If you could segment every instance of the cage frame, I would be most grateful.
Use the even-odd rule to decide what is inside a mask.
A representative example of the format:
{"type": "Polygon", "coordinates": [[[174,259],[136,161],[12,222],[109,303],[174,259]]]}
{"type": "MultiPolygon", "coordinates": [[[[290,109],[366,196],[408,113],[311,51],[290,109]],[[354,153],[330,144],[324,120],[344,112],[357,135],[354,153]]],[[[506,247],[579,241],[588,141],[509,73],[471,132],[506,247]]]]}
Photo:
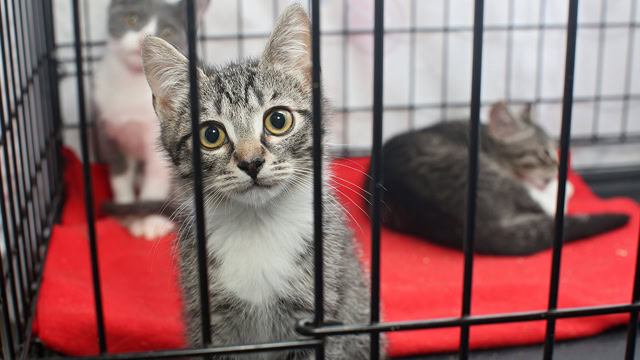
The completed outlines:
{"type": "MultiPolygon", "coordinates": [[[[322,240],[322,174],[320,46],[320,0],[311,0],[314,183],[315,313],[313,319],[300,319],[295,330],[311,339],[275,343],[212,347],[211,343],[207,280],[205,223],[199,146],[193,146],[194,185],[202,332],[204,342],[202,348],[114,354],[107,352],[94,219],[87,129],[91,125],[87,119],[83,76],[77,76],[79,122],[92,276],[93,282],[99,355],[79,358],[90,359],[162,359],[196,356],[207,358],[212,355],[300,349],[314,349],[317,359],[324,359],[325,338],[350,334],[369,334],[371,338],[371,359],[379,359],[379,334],[385,332],[454,327],[460,327],[459,359],[469,358],[469,328],[476,325],[544,320],[546,325],[543,359],[552,360],[555,343],[555,323],[557,319],[621,313],[630,313],[625,359],[630,360],[635,356],[638,316],[640,309],[640,250],[637,254],[632,297],[628,303],[559,309],[557,305],[562,248],[565,197],[573,104],[580,100],[574,97],[573,90],[578,22],[578,0],[568,0],[567,38],[560,143],[559,184],[554,228],[555,238],[553,247],[548,306],[547,310],[485,315],[471,315],[475,223],[481,98],[483,34],[493,28],[484,24],[484,0],[474,0],[470,137],[464,249],[464,270],[461,315],[456,317],[390,322],[380,320],[380,206],[382,199],[382,145],[383,111],[389,108],[383,105],[383,59],[384,35],[391,31],[384,29],[384,0],[375,0],[374,37],[373,136],[372,159],[373,197],[371,213],[372,237],[370,323],[349,325],[324,322],[323,267],[322,240]]],[[[4,11],[0,16],[0,46],[4,60],[2,67],[5,88],[0,115],[0,140],[4,170],[14,170],[14,178],[6,174],[7,186],[0,186],[0,211],[7,256],[0,256],[0,288],[2,347],[4,358],[29,358],[36,340],[31,333],[48,240],[62,206],[62,132],[58,87],[59,76],[56,49],[61,46],[73,46],[77,74],[84,74],[83,46],[96,45],[82,41],[79,0],[72,0],[74,44],[55,44],[52,1],[26,2],[19,0],[4,0],[4,11]],[[40,124],[34,122],[38,110],[46,119],[40,124]],[[13,327],[10,318],[17,319],[13,327]]],[[[199,118],[198,87],[195,56],[189,56],[192,138],[197,144],[199,118]]],[[[187,0],[187,35],[189,54],[196,54],[195,0],[187,0]]],[[[633,98],[630,79],[625,82],[626,93],[620,96],[626,105],[622,115],[628,117],[628,104],[633,98]]],[[[630,68],[633,50],[631,37],[628,64],[630,68]]],[[[65,359],[61,356],[42,356],[48,359],[65,359]]],[[[625,137],[624,141],[636,141],[635,136],[625,137]]],[[[636,8],[636,0],[632,0],[632,10],[636,8]]]]}

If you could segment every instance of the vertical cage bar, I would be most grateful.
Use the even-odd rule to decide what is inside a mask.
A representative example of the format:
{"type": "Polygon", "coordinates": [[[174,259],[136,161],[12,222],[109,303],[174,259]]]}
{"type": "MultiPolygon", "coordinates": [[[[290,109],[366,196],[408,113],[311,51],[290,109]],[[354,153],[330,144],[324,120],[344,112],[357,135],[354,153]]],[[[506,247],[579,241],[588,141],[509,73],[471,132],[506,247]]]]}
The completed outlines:
{"type": "Polygon", "coordinates": [[[18,46],[19,56],[19,65],[21,76],[20,86],[21,90],[21,115],[19,118],[21,122],[21,135],[20,139],[21,151],[20,158],[24,163],[26,167],[26,172],[22,173],[22,177],[25,184],[25,199],[22,214],[24,241],[24,250],[27,263],[28,285],[27,292],[29,296],[29,304],[31,305],[33,290],[30,286],[36,281],[35,260],[33,254],[33,241],[34,237],[33,226],[35,220],[33,216],[34,198],[33,186],[31,179],[35,171],[34,167],[32,143],[30,137],[31,122],[33,121],[32,110],[31,104],[33,97],[30,84],[32,69],[28,67],[28,60],[29,54],[28,44],[25,38],[25,20],[23,16],[23,5],[21,1],[17,1],[17,11],[14,20],[19,19],[19,26],[16,22],[18,29],[16,34],[18,46]]]}
{"type": "Polygon", "coordinates": [[[279,7],[278,0],[273,0],[272,2],[273,20],[274,28],[279,14],[279,7]]]}
{"type": "Polygon", "coordinates": [[[79,0],[73,0],[72,7],[74,36],[75,60],[77,72],[77,89],[81,147],[83,168],[83,176],[85,192],[85,207],[90,249],[92,275],[96,315],[97,329],[99,349],[100,353],[105,353],[107,348],[103,315],[101,288],[98,260],[97,243],[94,219],[94,209],[92,179],[90,168],[88,148],[87,127],[83,70],[82,45],[82,39],[80,23],[80,17],[79,0]]]}
{"type": "Polygon", "coordinates": [[[43,271],[43,247],[46,240],[45,235],[46,227],[50,226],[47,221],[50,213],[50,207],[53,197],[53,191],[51,185],[51,173],[50,154],[46,151],[49,141],[49,130],[51,123],[50,100],[46,91],[48,75],[44,60],[43,23],[41,2],[32,2],[32,20],[34,28],[34,37],[36,52],[35,60],[37,68],[37,77],[39,104],[38,112],[42,120],[37,124],[38,134],[37,138],[38,142],[38,155],[39,157],[38,166],[40,174],[40,189],[42,198],[40,211],[42,215],[42,220],[37,247],[37,258],[39,265],[39,271],[43,271]]]}
{"type": "Polygon", "coordinates": [[[51,191],[55,192],[58,185],[58,162],[59,152],[57,147],[58,143],[57,122],[57,105],[58,101],[57,92],[57,67],[54,59],[53,52],[54,46],[53,42],[54,36],[49,11],[49,2],[41,2],[42,6],[43,29],[43,65],[46,69],[45,93],[47,94],[48,105],[48,109],[51,113],[51,121],[47,135],[49,141],[49,145],[45,150],[50,154],[49,159],[49,164],[51,175],[51,191]]]}
{"type": "MultiPolygon", "coordinates": [[[[633,360],[635,356],[637,332],[638,326],[638,310],[634,310],[630,312],[630,318],[628,327],[626,343],[625,360],[633,360]]],[[[631,303],[636,305],[640,300],[640,233],[639,238],[637,252],[633,291],[631,303]]]]}
{"type": "Polygon", "coordinates": [[[635,38],[636,27],[634,22],[636,14],[637,0],[631,0],[630,23],[627,48],[627,61],[626,65],[623,106],[622,113],[621,140],[625,140],[627,135],[629,118],[630,95],[632,83],[633,61],[635,38]]]}
{"type": "Polygon", "coordinates": [[[602,84],[604,60],[605,25],[607,13],[607,0],[601,0],[600,15],[600,19],[597,50],[598,52],[596,66],[596,74],[595,95],[593,111],[593,116],[591,134],[591,138],[594,143],[598,138],[598,133],[600,112],[602,91],[602,84]]]}
{"type": "Polygon", "coordinates": [[[341,156],[345,157],[349,156],[349,125],[350,113],[346,110],[348,107],[349,99],[348,95],[349,91],[349,53],[348,42],[350,38],[349,33],[349,8],[347,0],[342,1],[343,18],[342,55],[343,53],[342,62],[342,106],[343,110],[342,133],[341,156]]]}
{"type": "Polygon", "coordinates": [[[29,192],[31,203],[29,210],[31,216],[30,231],[31,229],[30,247],[34,278],[29,289],[33,292],[37,281],[37,268],[39,264],[37,253],[39,239],[42,228],[42,220],[45,216],[41,213],[40,204],[41,196],[39,187],[37,181],[39,171],[38,167],[39,151],[37,151],[36,143],[37,139],[35,127],[40,123],[41,118],[39,113],[35,111],[40,99],[36,90],[36,75],[38,71],[34,56],[35,47],[32,26],[34,22],[30,21],[29,6],[30,2],[25,2],[20,8],[20,13],[22,25],[22,34],[23,42],[24,60],[29,69],[27,79],[26,86],[29,96],[29,100],[26,104],[28,107],[29,115],[26,121],[25,135],[27,136],[28,154],[29,161],[31,165],[29,174],[30,186],[29,192]]]}
{"type": "Polygon", "coordinates": [[[411,0],[410,5],[410,36],[409,43],[410,41],[409,50],[409,96],[409,129],[415,129],[415,124],[416,110],[415,105],[416,101],[415,99],[416,77],[416,48],[417,36],[416,32],[417,22],[417,0],[411,0]]]}
{"type": "MultiPolygon", "coordinates": [[[[320,0],[312,0],[311,4],[312,48],[312,100],[313,122],[313,198],[314,224],[314,265],[315,269],[314,276],[315,311],[314,320],[314,325],[318,327],[323,325],[324,321],[324,292],[323,273],[324,269],[323,256],[323,229],[322,225],[323,213],[323,198],[322,189],[323,185],[322,172],[322,103],[320,68],[321,55],[320,50],[320,0]]],[[[316,359],[324,359],[325,348],[324,343],[316,348],[316,359]]]]}
{"type": "MultiPolygon", "coordinates": [[[[11,113],[11,107],[9,106],[9,122],[7,126],[11,128],[9,133],[11,144],[10,148],[11,152],[10,159],[7,155],[7,165],[12,164],[14,177],[8,181],[9,186],[16,185],[9,195],[11,198],[15,193],[15,202],[12,200],[13,226],[13,237],[15,252],[8,253],[11,257],[10,261],[17,267],[18,286],[22,310],[23,314],[29,306],[27,265],[24,255],[24,221],[21,216],[23,207],[23,200],[21,195],[24,194],[25,184],[25,177],[17,174],[24,174],[23,161],[17,161],[19,147],[16,140],[19,135],[18,123],[19,107],[18,90],[20,86],[19,74],[20,70],[16,63],[12,43],[12,39],[17,44],[15,37],[15,20],[12,33],[10,23],[10,18],[15,18],[15,12],[13,6],[9,7],[9,1],[4,1],[6,36],[6,42],[5,62],[3,68],[5,72],[5,93],[8,105],[13,101],[13,113],[11,113]],[[11,89],[9,89],[9,79],[11,83],[11,89]],[[9,93],[13,95],[10,99],[9,93]],[[6,66],[10,66],[9,71],[6,66]],[[10,73],[10,78],[6,71],[10,73]],[[11,15],[9,11],[11,7],[11,15]]],[[[23,341],[23,335],[20,331],[18,341],[23,341]]],[[[19,317],[18,323],[22,322],[23,318],[19,317]]],[[[15,50],[17,54],[17,45],[15,50]]]]}
{"type": "Polygon", "coordinates": [[[195,0],[187,0],[187,29],[189,64],[190,102],[192,134],[192,159],[194,179],[194,201],[196,220],[196,227],[198,258],[199,284],[201,326],[201,330],[203,345],[207,346],[211,344],[209,295],[208,286],[205,221],[204,216],[202,172],[200,141],[199,140],[200,110],[197,69],[196,18],[195,0]]]}
{"type": "Polygon", "coordinates": [[[55,153],[53,159],[54,181],[58,184],[62,185],[62,170],[61,172],[62,156],[59,150],[62,146],[60,106],[58,82],[57,61],[55,54],[56,47],[55,38],[55,31],[53,21],[53,11],[51,2],[45,0],[43,3],[44,8],[45,26],[46,32],[45,36],[46,48],[46,54],[49,78],[48,87],[48,94],[51,101],[52,108],[53,132],[52,136],[55,142],[52,146],[55,153]]]}
{"type": "MultiPolygon", "coordinates": [[[[372,238],[371,280],[370,323],[374,324],[380,322],[380,236],[381,226],[380,222],[383,179],[381,171],[383,166],[382,147],[383,117],[383,108],[384,32],[384,0],[376,0],[374,18],[374,64],[373,85],[374,89],[373,96],[373,124],[372,155],[371,162],[373,187],[372,192],[371,228],[372,238]]],[[[370,352],[372,360],[379,360],[379,331],[370,333],[370,352]]]]}
{"type": "Polygon", "coordinates": [[[506,59],[506,63],[505,90],[505,98],[507,101],[511,100],[512,94],[511,88],[512,84],[513,50],[513,43],[514,21],[514,16],[515,0],[509,0],[508,5],[508,15],[507,38],[506,51],[507,55],[506,59]]]}
{"type": "MultiPolygon", "coordinates": [[[[475,235],[476,209],[478,172],[479,130],[480,124],[482,56],[483,44],[484,0],[475,0],[474,17],[472,71],[471,96],[471,121],[469,129],[468,168],[468,178],[463,248],[464,252],[464,265],[463,292],[461,317],[470,316],[472,291],[473,258],[475,235]]],[[[460,328],[460,360],[468,359],[469,345],[469,326],[465,325],[460,328]]]]}
{"type": "MultiPolygon", "coordinates": [[[[4,339],[6,344],[0,341],[0,345],[3,345],[3,349],[1,349],[4,355],[2,358],[7,359],[13,359],[14,355],[14,345],[8,306],[7,295],[5,280],[4,262],[2,256],[0,256],[0,297],[2,309],[2,330],[4,333],[4,339]]],[[[4,201],[2,201],[2,211],[3,219],[4,221],[5,210],[4,201]]],[[[0,199],[4,199],[2,186],[0,186],[0,199]]],[[[5,230],[5,236],[9,234],[5,230]]],[[[14,316],[18,314],[14,312],[14,316]]],[[[11,275],[10,270],[8,275],[11,275]]]]}
{"type": "MultiPolygon", "coordinates": [[[[3,234],[5,242],[5,251],[7,255],[8,264],[6,268],[3,257],[0,253],[0,302],[2,303],[3,323],[3,327],[5,332],[6,348],[5,358],[11,359],[14,353],[12,332],[10,324],[9,305],[9,301],[8,292],[12,292],[12,307],[14,318],[16,320],[18,332],[21,331],[20,321],[18,321],[19,312],[17,310],[17,302],[14,277],[11,257],[10,237],[9,224],[7,216],[7,210],[5,204],[4,186],[0,185],[0,210],[3,229],[3,234]],[[5,282],[5,276],[6,274],[11,285],[9,289],[14,291],[8,291],[5,282]]],[[[0,121],[2,125],[2,138],[1,143],[3,148],[3,152],[6,153],[6,148],[4,122],[5,122],[4,113],[0,108],[0,121]]],[[[7,164],[4,165],[8,183],[9,172],[7,164]]]]}
{"type": "MultiPolygon", "coordinates": [[[[33,20],[36,30],[37,60],[38,72],[39,96],[41,100],[39,112],[43,118],[39,125],[40,136],[38,136],[39,142],[39,148],[40,164],[42,173],[43,191],[46,195],[43,211],[46,217],[50,212],[51,201],[54,195],[51,160],[51,155],[47,152],[47,148],[50,142],[50,133],[52,116],[49,95],[47,92],[47,86],[50,79],[48,69],[46,65],[46,54],[45,43],[43,37],[45,31],[43,27],[45,23],[43,16],[42,2],[34,2],[33,9],[35,20],[33,20]]],[[[40,248],[44,245],[45,239],[41,236],[38,251],[38,261],[42,261],[40,248]]],[[[45,227],[51,224],[44,224],[45,227]]]]}
{"type": "Polygon", "coordinates": [[[7,254],[7,267],[9,275],[9,281],[12,291],[9,291],[12,296],[14,314],[16,315],[17,341],[22,342],[22,317],[20,316],[19,301],[22,300],[23,310],[25,307],[25,295],[21,281],[23,278],[22,267],[14,261],[14,248],[11,244],[12,238],[15,243],[15,251],[18,252],[18,223],[16,219],[18,215],[15,211],[16,208],[21,209],[19,196],[14,197],[15,192],[10,172],[11,171],[9,150],[11,149],[12,155],[15,154],[14,142],[11,138],[11,147],[9,146],[7,133],[13,134],[13,129],[10,131],[4,121],[8,120],[8,125],[12,123],[11,94],[13,94],[14,106],[15,109],[15,93],[10,90],[10,82],[13,78],[9,78],[9,71],[7,68],[12,65],[10,40],[8,31],[6,32],[7,40],[5,44],[5,25],[8,30],[8,11],[5,0],[5,9],[4,16],[0,16],[0,47],[2,48],[4,61],[2,67],[4,82],[4,93],[8,119],[1,119],[0,126],[3,158],[6,177],[7,197],[3,194],[2,198],[6,214],[10,216],[10,220],[3,217],[3,225],[5,232],[5,236],[4,240],[7,254]],[[5,208],[4,203],[4,199],[8,199],[9,209],[5,208]],[[9,225],[13,231],[9,233],[9,225]],[[16,283],[16,277],[20,280],[16,283]],[[8,52],[4,51],[7,48],[8,52]]]}
{"type": "Polygon", "coordinates": [[[536,104],[540,103],[542,96],[542,90],[544,63],[545,35],[545,26],[546,4],[546,0],[540,0],[539,14],[538,33],[537,55],[536,64],[536,72],[535,95],[535,100],[536,104]]]}
{"type": "Polygon", "coordinates": [[[441,105],[440,114],[441,120],[446,120],[448,96],[448,66],[449,38],[450,32],[449,24],[450,4],[449,0],[443,0],[443,21],[442,58],[441,81],[441,105]]]}
{"type": "Polygon", "coordinates": [[[13,19],[13,30],[11,38],[14,42],[12,47],[15,47],[15,56],[10,60],[13,64],[12,70],[14,74],[14,106],[15,110],[14,119],[15,120],[12,140],[13,150],[14,171],[15,176],[22,181],[15,181],[22,186],[19,196],[21,196],[21,204],[18,209],[19,227],[19,233],[23,241],[16,241],[16,246],[18,250],[18,257],[21,258],[21,266],[23,270],[23,277],[25,297],[22,304],[26,304],[23,310],[26,311],[30,304],[30,296],[29,285],[33,280],[32,264],[29,249],[27,248],[30,242],[28,233],[27,212],[29,200],[27,196],[29,185],[27,181],[29,170],[29,165],[25,158],[27,151],[25,149],[24,120],[26,112],[26,95],[25,88],[26,78],[24,64],[20,49],[22,48],[19,35],[17,34],[22,32],[18,29],[18,13],[16,11],[16,1],[12,1],[11,8],[11,15],[7,15],[8,17],[7,23],[11,23],[9,19],[13,19]]]}
{"type": "MultiPolygon", "coordinates": [[[[571,121],[573,102],[573,91],[577,34],[578,0],[569,0],[566,56],[564,86],[562,118],[562,125],[560,147],[560,159],[555,224],[555,234],[553,246],[552,262],[548,308],[549,312],[557,309],[557,301],[558,295],[564,224],[565,215],[564,213],[570,139],[571,121]]],[[[548,318],[547,323],[543,359],[548,360],[553,359],[553,354],[555,339],[555,318],[548,318]]]]}
{"type": "MultiPolygon", "coordinates": [[[[3,344],[3,358],[11,359],[14,355],[14,345],[9,312],[9,300],[7,288],[5,281],[5,274],[7,275],[10,283],[13,295],[13,306],[12,308],[14,317],[19,326],[17,306],[17,301],[15,291],[15,285],[13,273],[10,241],[9,240],[11,235],[9,229],[9,225],[5,203],[4,185],[0,182],[0,213],[2,222],[4,241],[5,239],[5,251],[9,263],[7,268],[4,263],[3,254],[0,254],[0,300],[2,307],[2,319],[5,344],[3,344]]],[[[5,118],[3,109],[0,108],[0,116],[1,138],[0,142],[6,160],[7,146],[5,132],[5,118]]],[[[10,178],[8,163],[4,162],[4,168],[8,188],[9,186],[10,178]]],[[[2,42],[2,47],[4,50],[4,44],[2,30],[0,27],[0,42],[2,42]]],[[[9,103],[6,103],[7,109],[7,114],[10,118],[10,110],[9,103]]],[[[6,86],[8,80],[5,71],[4,82],[6,86]]],[[[17,330],[20,332],[20,325],[17,330]]],[[[1,182],[6,179],[0,179],[1,182]]]]}
{"type": "Polygon", "coordinates": [[[236,18],[237,34],[238,58],[241,59],[244,57],[244,45],[243,18],[244,20],[243,13],[243,0],[236,0],[236,18]]]}

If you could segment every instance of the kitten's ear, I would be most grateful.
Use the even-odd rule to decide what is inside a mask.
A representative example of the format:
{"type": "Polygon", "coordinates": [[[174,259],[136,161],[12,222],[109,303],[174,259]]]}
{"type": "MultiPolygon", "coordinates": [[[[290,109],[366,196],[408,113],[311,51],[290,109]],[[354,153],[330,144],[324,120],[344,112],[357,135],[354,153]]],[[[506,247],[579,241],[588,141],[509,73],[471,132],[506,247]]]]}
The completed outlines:
{"type": "Polygon", "coordinates": [[[306,82],[311,83],[311,47],[310,20],[304,9],[299,5],[290,5],[282,14],[278,19],[274,29],[268,41],[267,45],[260,62],[270,64],[281,68],[299,77],[306,82]]]}
{"type": "Polygon", "coordinates": [[[523,109],[520,114],[520,119],[526,123],[531,124],[533,124],[534,115],[533,114],[533,104],[531,103],[526,103],[523,109]]]}
{"type": "Polygon", "coordinates": [[[517,133],[521,128],[521,121],[514,117],[504,103],[500,102],[493,105],[490,112],[489,123],[489,129],[490,133],[494,138],[501,139],[505,139],[517,133]]]}
{"type": "MultiPolygon", "coordinates": [[[[148,36],[143,40],[142,47],[142,52],[143,68],[145,75],[155,99],[154,104],[156,107],[156,111],[173,111],[173,106],[176,102],[189,96],[189,82],[188,59],[178,50],[174,46],[163,40],[157,37],[148,36]]],[[[204,76],[202,70],[198,68],[198,76],[204,76]]]]}

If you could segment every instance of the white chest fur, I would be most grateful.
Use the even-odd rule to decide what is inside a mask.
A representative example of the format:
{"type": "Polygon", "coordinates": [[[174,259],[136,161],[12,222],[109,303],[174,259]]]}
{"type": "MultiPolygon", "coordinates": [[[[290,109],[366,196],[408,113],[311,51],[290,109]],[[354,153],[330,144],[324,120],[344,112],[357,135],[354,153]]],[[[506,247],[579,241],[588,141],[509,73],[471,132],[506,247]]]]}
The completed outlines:
{"type": "Polygon", "coordinates": [[[96,69],[94,100],[99,112],[100,118],[106,130],[112,138],[118,141],[132,155],[140,158],[144,156],[143,152],[149,145],[153,145],[159,131],[159,125],[152,104],[152,95],[143,73],[139,72],[132,72],[113,52],[107,51],[103,60],[96,69]]]}
{"type": "MultiPolygon", "coordinates": [[[[542,208],[549,216],[555,216],[557,201],[558,181],[555,179],[550,181],[544,189],[539,189],[528,184],[526,186],[530,195],[542,208]]],[[[566,211],[569,200],[573,194],[573,184],[568,180],[566,184],[565,211],[566,211]]]]}
{"type": "Polygon", "coordinates": [[[207,245],[210,253],[214,254],[220,263],[215,275],[217,285],[245,300],[258,305],[267,303],[278,295],[295,292],[291,287],[290,279],[300,273],[295,264],[313,234],[311,195],[302,190],[295,190],[277,200],[277,204],[271,203],[260,208],[254,208],[236,203],[229,208],[220,205],[212,216],[213,209],[207,209],[209,235],[207,245]]]}

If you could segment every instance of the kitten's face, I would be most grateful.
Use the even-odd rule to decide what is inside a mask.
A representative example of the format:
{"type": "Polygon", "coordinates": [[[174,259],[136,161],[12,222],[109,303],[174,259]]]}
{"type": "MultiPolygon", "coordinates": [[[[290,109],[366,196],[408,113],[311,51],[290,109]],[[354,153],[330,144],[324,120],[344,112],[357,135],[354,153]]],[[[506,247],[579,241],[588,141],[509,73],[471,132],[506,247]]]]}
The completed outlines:
{"type": "MultiPolygon", "coordinates": [[[[223,68],[207,70],[199,69],[200,107],[201,112],[198,144],[201,148],[205,197],[212,203],[221,196],[246,204],[259,206],[273,199],[293,187],[310,187],[312,142],[311,93],[309,78],[308,18],[301,8],[294,6],[287,9],[279,21],[262,58],[258,61],[230,65],[223,68]]],[[[171,158],[176,174],[188,181],[192,180],[192,145],[187,63],[185,57],[160,39],[150,38],[145,41],[143,49],[144,68],[154,95],[154,105],[162,126],[162,144],[171,158]]]]}
{"type": "MultiPolygon", "coordinates": [[[[184,0],[112,0],[109,7],[108,30],[110,47],[132,71],[142,71],[141,47],[143,38],[148,35],[158,36],[183,49],[186,45],[186,8],[184,0]]],[[[209,1],[200,0],[198,4],[198,13],[204,12],[209,1]]]]}
{"type": "Polygon", "coordinates": [[[492,108],[489,125],[491,136],[501,144],[500,151],[497,155],[501,157],[502,163],[509,167],[515,176],[530,184],[539,188],[543,188],[550,181],[557,177],[558,163],[559,165],[557,143],[544,130],[532,121],[528,108],[518,117],[511,115],[503,104],[497,104],[492,108]]]}

